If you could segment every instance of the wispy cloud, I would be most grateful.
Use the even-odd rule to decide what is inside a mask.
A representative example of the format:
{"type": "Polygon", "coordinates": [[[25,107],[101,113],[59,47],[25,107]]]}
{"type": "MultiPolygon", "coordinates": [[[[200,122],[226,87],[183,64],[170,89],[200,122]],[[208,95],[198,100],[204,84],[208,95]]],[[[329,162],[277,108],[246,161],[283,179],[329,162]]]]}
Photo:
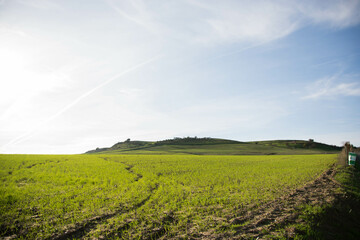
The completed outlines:
{"type": "Polygon", "coordinates": [[[348,27],[360,23],[360,0],[338,0],[320,1],[316,1],[308,0],[306,1],[302,1],[299,3],[297,3],[297,6],[301,14],[302,14],[313,22],[317,24],[329,24],[333,27],[340,28],[348,27]]]}
{"type": "Polygon", "coordinates": [[[24,0],[17,0],[18,3],[35,8],[48,10],[49,9],[55,9],[53,8],[59,9],[60,7],[61,6],[54,1],[52,0],[30,0],[32,1],[24,0]]]}
{"type": "Polygon", "coordinates": [[[137,24],[167,40],[179,40],[187,42],[213,45],[218,44],[235,42],[256,43],[269,42],[284,37],[309,24],[325,24],[339,28],[351,26],[360,22],[360,0],[354,0],[306,1],[280,1],[282,0],[268,1],[263,0],[257,1],[223,1],[193,0],[172,2],[156,1],[147,1],[139,0],[128,2],[109,0],[104,0],[107,4],[124,18],[137,24]]]}
{"type": "Polygon", "coordinates": [[[124,18],[129,21],[133,22],[138,25],[149,31],[154,33],[158,32],[158,24],[154,21],[152,16],[152,12],[147,10],[146,4],[140,0],[136,0],[127,2],[118,2],[111,0],[105,0],[105,4],[106,3],[114,10],[124,18]]]}
{"type": "Polygon", "coordinates": [[[331,98],[341,96],[360,96],[360,84],[357,82],[339,82],[341,75],[338,74],[333,76],[320,79],[311,84],[308,88],[308,93],[307,95],[302,98],[304,99],[310,99],[331,98]]]}
{"type": "Polygon", "coordinates": [[[244,41],[247,42],[261,42],[268,41],[288,35],[298,28],[298,16],[296,16],[296,9],[292,8],[290,4],[284,4],[274,1],[271,2],[267,1],[228,1],[227,4],[205,1],[192,1],[193,4],[207,10],[209,16],[205,17],[207,23],[211,34],[207,36],[221,41],[230,42],[244,41]]]}

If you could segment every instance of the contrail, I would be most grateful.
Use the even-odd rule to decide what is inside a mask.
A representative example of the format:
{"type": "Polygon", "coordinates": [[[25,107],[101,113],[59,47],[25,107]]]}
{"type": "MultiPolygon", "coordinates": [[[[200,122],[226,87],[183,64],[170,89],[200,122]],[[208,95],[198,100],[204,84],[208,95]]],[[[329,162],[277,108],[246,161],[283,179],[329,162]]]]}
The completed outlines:
{"type": "Polygon", "coordinates": [[[86,92],[77,98],[72,102],[61,109],[56,113],[43,121],[42,121],[34,127],[25,133],[15,138],[6,144],[0,147],[0,149],[3,149],[11,145],[20,143],[24,141],[30,137],[34,132],[46,124],[59,116],[71,108],[83,99],[85,98],[97,90],[103,87],[116,79],[117,79],[128,73],[136,70],[160,58],[163,55],[159,55],[140,63],[110,78],[109,79],[90,90],[86,92]]]}

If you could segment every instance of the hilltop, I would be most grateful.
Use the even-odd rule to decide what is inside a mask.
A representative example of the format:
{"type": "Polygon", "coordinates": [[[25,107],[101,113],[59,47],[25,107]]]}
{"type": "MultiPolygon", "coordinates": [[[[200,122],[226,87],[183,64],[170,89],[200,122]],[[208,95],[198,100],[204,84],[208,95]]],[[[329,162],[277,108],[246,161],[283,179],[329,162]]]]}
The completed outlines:
{"type": "Polygon", "coordinates": [[[337,153],[341,151],[341,147],[317,142],[311,139],[307,140],[280,140],[262,141],[242,142],[233,140],[213,138],[207,138],[188,137],[184,138],[177,138],[158,141],[132,141],[129,139],[123,142],[119,142],[108,148],[99,148],[85,152],[88,154],[184,154],[207,155],[264,155],[307,154],[320,154],[337,153]]]}

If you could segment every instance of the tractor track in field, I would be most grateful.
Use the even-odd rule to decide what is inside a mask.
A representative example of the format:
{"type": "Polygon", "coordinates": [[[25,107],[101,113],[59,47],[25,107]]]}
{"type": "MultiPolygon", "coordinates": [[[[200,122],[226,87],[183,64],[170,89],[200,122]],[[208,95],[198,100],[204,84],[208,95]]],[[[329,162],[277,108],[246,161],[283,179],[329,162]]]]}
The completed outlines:
{"type": "MultiPolygon", "coordinates": [[[[123,164],[127,167],[125,169],[131,173],[132,174],[136,175],[136,178],[133,180],[136,182],[140,180],[140,179],[144,177],[140,174],[133,171],[132,169],[134,166],[135,165],[131,165],[124,162],[118,162],[123,164]]],[[[107,157],[102,157],[105,161],[109,161],[107,157]]]]}
{"type": "Polygon", "coordinates": [[[62,163],[70,160],[66,159],[62,161],[59,160],[55,161],[51,161],[36,163],[26,166],[23,167],[29,169],[40,165],[42,165],[52,163],[60,163],[60,162],[62,163]]]}
{"type": "MultiPolygon", "coordinates": [[[[300,208],[305,205],[316,206],[320,206],[327,203],[333,203],[342,194],[335,191],[341,184],[336,181],[333,177],[336,172],[334,165],[333,167],[325,171],[316,179],[302,187],[297,189],[288,195],[279,198],[263,205],[257,208],[249,209],[238,217],[230,219],[230,225],[241,225],[233,229],[237,232],[231,236],[224,236],[218,235],[210,238],[223,239],[221,238],[242,239],[262,239],[266,236],[277,236],[277,229],[293,224],[300,224],[305,221],[299,217],[301,214],[300,208]]],[[[291,238],[293,234],[290,228],[290,232],[286,232],[288,238],[291,238]]]]}
{"type": "Polygon", "coordinates": [[[135,166],[127,164],[123,162],[120,162],[128,167],[124,168],[131,173],[136,175],[136,178],[134,180],[135,182],[140,180],[143,176],[141,174],[137,173],[136,173],[131,169],[135,166]]]}
{"type": "MultiPolygon", "coordinates": [[[[128,209],[119,209],[112,213],[106,214],[100,216],[96,216],[89,219],[80,224],[76,227],[68,230],[64,233],[59,235],[54,235],[48,240],[61,240],[72,239],[76,238],[77,239],[81,239],[85,238],[88,233],[95,229],[99,225],[105,222],[105,221],[118,215],[125,214],[135,210],[141,207],[147,203],[150,199],[155,191],[158,189],[159,185],[157,184],[150,190],[150,194],[144,199],[140,202],[136,204],[132,207],[128,209]]],[[[139,181],[143,176],[140,174],[136,173],[131,169],[135,166],[127,164],[123,162],[119,162],[127,166],[125,169],[131,173],[137,176],[134,180],[134,182],[139,181]]],[[[124,229],[128,227],[126,223],[123,227],[124,229]]],[[[106,161],[109,160],[106,158],[102,158],[106,161]]]]}
{"type": "Polygon", "coordinates": [[[129,209],[122,210],[118,210],[113,213],[101,215],[102,216],[96,216],[87,220],[76,227],[72,229],[67,230],[65,233],[59,235],[55,235],[49,238],[49,240],[60,240],[75,239],[73,238],[79,239],[83,239],[90,232],[95,229],[99,225],[103,223],[107,220],[118,215],[125,214],[135,210],[141,207],[147,203],[151,197],[153,192],[157,190],[158,186],[157,184],[152,190],[149,196],[144,199],[140,202],[129,209]]]}

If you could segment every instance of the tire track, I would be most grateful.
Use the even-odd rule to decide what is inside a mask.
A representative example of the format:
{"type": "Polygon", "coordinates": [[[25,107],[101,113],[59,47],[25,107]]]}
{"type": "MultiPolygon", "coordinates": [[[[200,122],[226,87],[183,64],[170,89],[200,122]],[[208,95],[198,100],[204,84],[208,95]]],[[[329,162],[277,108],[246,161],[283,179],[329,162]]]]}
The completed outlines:
{"type": "Polygon", "coordinates": [[[153,194],[153,192],[157,190],[158,189],[158,185],[157,183],[153,189],[152,187],[150,194],[144,199],[129,209],[125,210],[118,210],[113,213],[109,214],[105,214],[100,216],[93,217],[82,223],[77,227],[73,229],[67,230],[64,234],[52,236],[49,240],[51,239],[56,240],[60,240],[84,238],[88,233],[97,228],[97,226],[103,223],[107,220],[118,215],[129,213],[129,212],[134,211],[139,208],[146,204],[150,199],[153,194]]]}
{"type": "MultiPolygon", "coordinates": [[[[68,230],[64,233],[59,235],[54,235],[48,239],[57,240],[62,240],[78,238],[83,239],[88,233],[97,228],[97,226],[105,222],[105,221],[118,215],[125,214],[134,211],[139,208],[143,206],[149,201],[153,194],[158,188],[160,184],[155,184],[155,187],[150,189],[150,194],[145,198],[141,201],[128,209],[119,209],[112,213],[94,217],[87,220],[80,224],[79,226],[72,229],[68,230]]],[[[136,173],[131,169],[135,166],[127,164],[123,162],[118,162],[128,166],[124,169],[137,176],[134,180],[135,183],[144,177],[140,174],[136,173]]],[[[108,161],[108,158],[102,158],[106,161],[108,161]]],[[[130,227],[126,225],[124,228],[130,227]]]]}
{"type": "MultiPolygon", "coordinates": [[[[135,165],[128,164],[124,162],[117,162],[120,163],[126,166],[126,168],[124,168],[132,174],[136,175],[136,178],[133,180],[136,182],[140,180],[142,177],[143,179],[143,175],[140,174],[133,171],[132,169],[134,166],[135,165]]],[[[100,157],[106,161],[108,161],[110,160],[106,157],[100,157]]]]}
{"type": "Polygon", "coordinates": [[[144,177],[140,174],[138,173],[136,173],[131,169],[135,166],[126,163],[124,162],[119,162],[127,166],[125,169],[131,173],[136,175],[136,178],[133,180],[136,182],[140,180],[140,179],[144,177]]]}
{"type": "Polygon", "coordinates": [[[266,235],[276,235],[276,229],[283,226],[293,223],[300,223],[304,221],[298,216],[302,213],[298,211],[300,207],[304,205],[317,206],[334,202],[340,193],[335,193],[335,189],[339,187],[340,183],[333,179],[336,172],[334,165],[332,168],[326,171],[313,181],[298,189],[286,196],[282,197],[255,209],[251,209],[246,212],[244,216],[231,219],[230,221],[230,225],[244,225],[235,228],[236,232],[235,236],[232,238],[239,239],[259,239],[266,235]]]}
{"type": "Polygon", "coordinates": [[[36,163],[34,163],[30,165],[25,166],[22,168],[21,169],[27,168],[28,169],[41,165],[52,163],[60,163],[60,162],[62,163],[68,161],[69,161],[69,159],[65,159],[63,160],[58,160],[48,161],[36,163]]]}

